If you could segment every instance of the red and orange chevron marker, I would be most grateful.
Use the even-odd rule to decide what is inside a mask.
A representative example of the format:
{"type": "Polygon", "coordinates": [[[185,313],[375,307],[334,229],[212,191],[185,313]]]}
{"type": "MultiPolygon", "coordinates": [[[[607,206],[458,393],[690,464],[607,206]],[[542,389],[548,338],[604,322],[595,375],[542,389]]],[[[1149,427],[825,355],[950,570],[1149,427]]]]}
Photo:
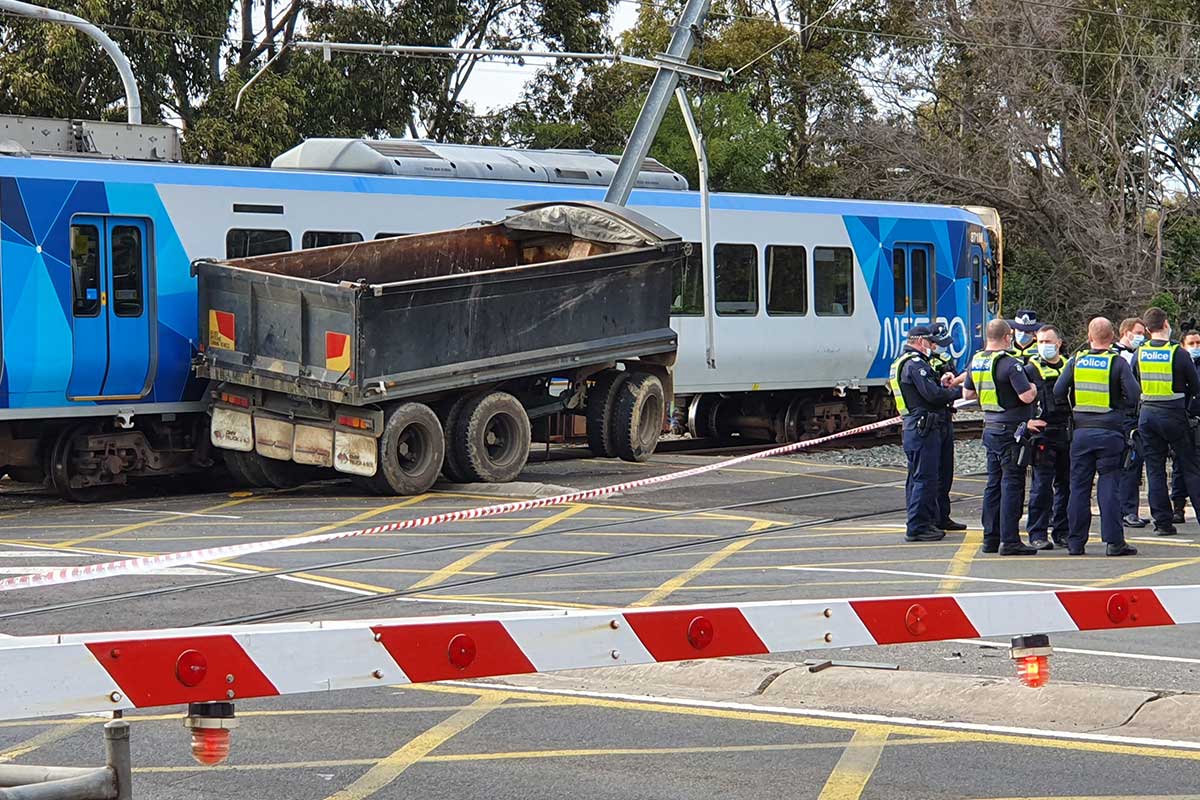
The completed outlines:
{"type": "Polygon", "coordinates": [[[0,720],[262,697],[382,685],[479,678],[560,670],[994,636],[1176,625],[1200,622],[1200,585],[1135,589],[1080,590],[766,602],[628,609],[543,611],[505,614],[281,624],[29,637],[0,640],[0,671],[7,689],[0,697],[0,720]]]}

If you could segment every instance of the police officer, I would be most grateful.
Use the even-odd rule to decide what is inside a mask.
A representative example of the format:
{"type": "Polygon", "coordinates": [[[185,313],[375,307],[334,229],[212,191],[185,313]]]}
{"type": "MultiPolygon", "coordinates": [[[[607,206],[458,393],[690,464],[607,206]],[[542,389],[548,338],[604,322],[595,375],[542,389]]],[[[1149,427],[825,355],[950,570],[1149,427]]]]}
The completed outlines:
{"type": "Polygon", "coordinates": [[[1190,356],[1175,343],[1170,342],[1171,328],[1165,312],[1153,306],[1142,316],[1151,339],[1138,349],[1133,368],[1142,385],[1142,405],[1138,426],[1147,472],[1149,503],[1156,533],[1162,536],[1176,534],[1166,478],[1166,461],[1168,450],[1173,450],[1182,475],[1186,491],[1194,506],[1200,505],[1200,464],[1187,416],[1189,402],[1200,395],[1200,378],[1190,356]]]}
{"type": "Polygon", "coordinates": [[[1036,335],[1041,326],[1034,311],[1026,309],[1020,309],[1010,323],[1010,325],[1014,331],[1014,345],[1010,352],[1022,361],[1027,363],[1031,357],[1037,354],[1037,344],[1036,335]]]}
{"type": "Polygon", "coordinates": [[[1065,548],[1068,525],[1067,507],[1069,498],[1069,422],[1071,411],[1067,404],[1056,402],[1053,395],[1054,387],[1066,363],[1062,355],[1062,338],[1056,326],[1046,324],[1037,333],[1038,353],[1030,359],[1030,366],[1037,372],[1032,377],[1038,389],[1036,416],[1047,424],[1038,438],[1034,450],[1027,523],[1030,546],[1040,549],[1052,549],[1056,546],[1065,548]]]}
{"type": "Polygon", "coordinates": [[[930,328],[918,324],[909,330],[907,344],[891,368],[890,385],[898,411],[903,417],[903,445],[908,461],[906,541],[936,541],[945,537],[945,533],[934,524],[938,518],[938,497],[943,441],[947,434],[945,422],[946,410],[960,395],[960,389],[943,387],[927,359],[933,348],[930,328]]]}
{"type": "Polygon", "coordinates": [[[1027,430],[1040,431],[1046,426],[1043,420],[1032,420],[1032,404],[1037,396],[1037,389],[1030,382],[1021,361],[1010,352],[1013,342],[1013,330],[1004,319],[995,319],[988,323],[986,331],[986,350],[974,354],[966,379],[964,397],[968,399],[977,398],[984,413],[985,428],[982,439],[986,450],[988,479],[983,498],[983,552],[1005,555],[1035,555],[1038,551],[1022,542],[1019,535],[1019,524],[1024,504],[1025,468],[1019,461],[1020,438],[1027,430]]]}
{"type": "MultiPolygon", "coordinates": [[[[1182,524],[1185,520],[1185,513],[1187,498],[1187,494],[1182,472],[1177,459],[1173,459],[1171,498],[1173,510],[1173,523],[1182,524]]],[[[1200,331],[1193,329],[1188,329],[1182,339],[1182,345],[1192,359],[1200,372],[1200,331]]],[[[1193,398],[1188,409],[1190,425],[1196,426],[1200,420],[1200,398],[1193,398]]]]}
{"type": "MultiPolygon", "coordinates": [[[[1134,446],[1131,451],[1127,463],[1121,473],[1119,491],[1124,527],[1143,528],[1149,523],[1139,515],[1140,489],[1144,464],[1140,446],[1134,446]]],[[[1139,318],[1126,318],[1120,324],[1119,339],[1113,347],[1131,367],[1138,348],[1146,341],[1146,324],[1139,318]]],[[[1137,428],[1139,423],[1136,408],[1130,412],[1126,433],[1137,428]]]]}
{"type": "MultiPolygon", "coordinates": [[[[962,531],[968,527],[964,524],[953,520],[950,516],[951,505],[950,496],[953,484],[955,457],[954,445],[955,439],[953,420],[954,409],[951,405],[944,412],[946,434],[943,439],[940,466],[938,498],[938,513],[936,527],[944,531],[962,531]]],[[[954,360],[948,349],[954,343],[948,327],[945,322],[935,322],[929,326],[934,349],[928,358],[936,376],[943,385],[956,386],[960,385],[965,377],[961,378],[956,374],[954,360]]]]}
{"type": "Polygon", "coordinates": [[[1070,496],[1068,510],[1070,532],[1066,541],[1069,555],[1084,555],[1091,523],[1091,502],[1093,481],[1098,473],[1097,491],[1101,520],[1101,538],[1106,544],[1106,554],[1110,556],[1136,555],[1137,550],[1125,541],[1118,487],[1122,460],[1125,450],[1128,415],[1136,406],[1141,390],[1130,366],[1112,347],[1115,332],[1109,320],[1097,317],[1088,326],[1089,351],[1072,356],[1057,380],[1054,391],[1056,401],[1070,404],[1073,409],[1074,432],[1070,448],[1070,496]]]}

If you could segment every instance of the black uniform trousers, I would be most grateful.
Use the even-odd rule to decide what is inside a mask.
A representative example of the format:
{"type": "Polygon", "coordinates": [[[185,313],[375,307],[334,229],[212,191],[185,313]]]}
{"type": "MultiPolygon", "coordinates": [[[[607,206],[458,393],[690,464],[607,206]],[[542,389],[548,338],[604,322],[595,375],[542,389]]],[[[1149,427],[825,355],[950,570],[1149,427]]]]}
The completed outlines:
{"type": "Polygon", "coordinates": [[[1169,451],[1174,451],[1176,465],[1180,470],[1186,492],[1194,507],[1200,507],[1200,464],[1185,409],[1156,406],[1154,402],[1143,402],[1139,420],[1139,430],[1147,472],[1148,496],[1151,514],[1156,526],[1169,526],[1172,522],[1173,510],[1169,495],[1166,473],[1166,463],[1169,451]]]}
{"type": "Polygon", "coordinates": [[[1040,440],[1034,454],[1028,511],[1027,526],[1030,541],[1046,541],[1050,532],[1056,542],[1064,540],[1069,533],[1068,508],[1070,493],[1070,448],[1066,429],[1047,429],[1040,440]]]}
{"type": "Polygon", "coordinates": [[[906,418],[903,433],[903,445],[908,464],[908,477],[906,483],[907,524],[906,533],[910,536],[917,533],[935,530],[939,517],[939,498],[942,469],[942,460],[947,432],[942,415],[934,412],[925,413],[924,431],[919,430],[915,420],[906,418]]]}

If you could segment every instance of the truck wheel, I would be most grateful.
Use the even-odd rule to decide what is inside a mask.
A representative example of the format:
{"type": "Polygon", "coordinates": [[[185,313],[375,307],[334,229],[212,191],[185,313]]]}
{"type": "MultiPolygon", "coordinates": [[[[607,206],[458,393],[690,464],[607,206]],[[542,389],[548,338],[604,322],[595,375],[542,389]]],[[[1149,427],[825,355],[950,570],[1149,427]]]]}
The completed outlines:
{"type": "Polygon", "coordinates": [[[220,450],[225,467],[232,479],[237,485],[245,487],[254,487],[256,485],[247,474],[243,468],[239,457],[241,453],[229,450],[223,449],[220,450]]]}
{"type": "Polygon", "coordinates": [[[593,385],[587,394],[586,415],[586,426],[588,445],[594,456],[602,458],[611,458],[617,456],[616,443],[612,429],[616,402],[622,387],[629,379],[629,372],[611,369],[603,371],[596,376],[593,385]]]}
{"type": "Polygon", "coordinates": [[[33,467],[26,466],[22,467],[10,467],[6,470],[9,476],[13,481],[24,483],[39,484],[45,483],[46,477],[45,471],[39,467],[33,467]]]}
{"type": "Polygon", "coordinates": [[[371,480],[373,488],[381,494],[410,495],[420,494],[428,490],[436,481],[444,460],[445,441],[441,425],[435,413],[428,406],[418,403],[401,403],[385,411],[385,426],[379,441],[379,462],[377,471],[371,480]]]}
{"type": "Polygon", "coordinates": [[[664,390],[658,377],[648,373],[637,373],[624,383],[618,396],[612,427],[617,455],[624,460],[634,462],[644,462],[655,450],[662,430],[665,410],[664,390]]]}
{"type": "Polygon", "coordinates": [[[492,483],[508,482],[516,478],[524,467],[528,457],[531,439],[530,422],[524,408],[512,394],[498,391],[472,398],[461,408],[452,445],[456,451],[456,458],[467,480],[492,483]]]}
{"type": "Polygon", "coordinates": [[[241,475],[245,477],[246,484],[253,488],[270,488],[272,485],[261,465],[261,460],[255,452],[225,451],[230,454],[237,464],[241,475]]]}
{"type": "Polygon", "coordinates": [[[467,394],[442,402],[437,409],[439,420],[441,421],[446,443],[444,459],[441,468],[441,473],[450,481],[456,483],[465,483],[468,479],[461,465],[458,449],[453,444],[455,437],[454,432],[457,428],[462,409],[472,398],[467,394]]]}
{"type": "Polygon", "coordinates": [[[284,461],[267,457],[257,453],[249,453],[248,455],[254,458],[265,477],[268,485],[273,488],[282,489],[294,488],[305,482],[300,466],[290,461],[284,461]]]}

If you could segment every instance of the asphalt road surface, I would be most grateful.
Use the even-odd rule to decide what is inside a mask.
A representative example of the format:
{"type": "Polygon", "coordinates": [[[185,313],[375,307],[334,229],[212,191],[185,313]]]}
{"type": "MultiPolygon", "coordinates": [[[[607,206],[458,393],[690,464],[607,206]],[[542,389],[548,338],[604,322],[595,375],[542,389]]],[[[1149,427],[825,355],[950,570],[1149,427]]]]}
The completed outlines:
{"type": "MultiPolygon", "coordinates": [[[[214,564],[0,595],[0,632],[7,635],[196,625],[264,615],[306,619],[486,613],[534,608],[597,607],[1045,588],[1200,583],[1200,527],[1191,519],[1172,540],[1130,535],[1142,552],[1135,559],[1071,558],[1058,551],[1017,559],[978,554],[981,478],[957,480],[955,516],[973,527],[937,543],[903,543],[903,472],[817,463],[800,457],[770,459],[601,501],[264,553],[214,564]],[[323,610],[322,603],[373,598],[399,590],[405,597],[323,610]],[[255,576],[238,584],[204,587],[230,575],[255,576]],[[134,591],[141,596],[60,607],[134,591]],[[182,585],[196,588],[166,595],[154,591],[182,585]]],[[[700,702],[647,684],[644,699],[613,692],[451,684],[240,701],[232,756],[225,766],[204,769],[191,761],[179,709],[132,713],[136,797],[421,798],[904,798],[1179,797],[1200,795],[1200,746],[1186,741],[1126,741],[1118,729],[1087,736],[1026,729],[1019,703],[1004,726],[930,725],[884,713],[862,697],[862,713],[833,717],[804,708],[751,707],[732,695],[700,702]]],[[[416,499],[363,497],[346,482],[331,481],[294,490],[243,492],[200,481],[147,488],[93,506],[64,505],[36,488],[12,484],[0,493],[0,574],[9,575],[131,556],[346,529],[490,502],[486,487],[440,487],[416,499]]],[[[1151,689],[1159,695],[1200,692],[1196,631],[1176,627],[1055,636],[1054,681],[1151,689]]],[[[1012,665],[995,643],[963,642],[834,651],[833,658],[892,663],[927,680],[930,694],[960,676],[1012,676],[1012,665]]],[[[83,766],[100,763],[102,717],[0,722],[0,762],[83,766]]],[[[590,487],[707,463],[714,458],[670,453],[641,466],[588,458],[532,464],[521,478],[529,484],[590,487]]]]}

